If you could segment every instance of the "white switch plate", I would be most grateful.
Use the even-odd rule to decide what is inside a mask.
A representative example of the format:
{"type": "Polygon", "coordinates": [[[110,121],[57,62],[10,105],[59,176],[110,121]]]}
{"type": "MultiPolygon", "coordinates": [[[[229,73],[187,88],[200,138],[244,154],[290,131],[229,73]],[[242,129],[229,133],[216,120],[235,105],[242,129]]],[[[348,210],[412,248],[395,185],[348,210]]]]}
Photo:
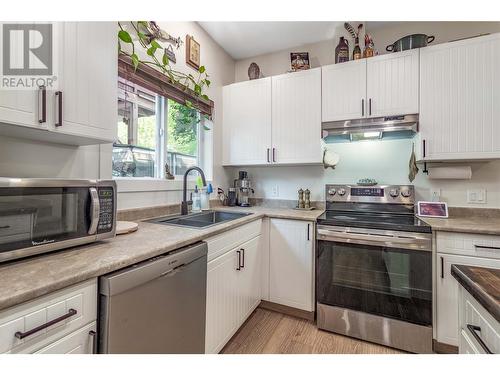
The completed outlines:
{"type": "Polygon", "coordinates": [[[272,197],[278,197],[279,195],[279,189],[278,185],[274,185],[272,188],[272,193],[271,191],[272,197]]]}
{"type": "Polygon", "coordinates": [[[486,189],[468,189],[467,192],[467,203],[474,203],[485,204],[487,201],[486,193],[486,189]]]}

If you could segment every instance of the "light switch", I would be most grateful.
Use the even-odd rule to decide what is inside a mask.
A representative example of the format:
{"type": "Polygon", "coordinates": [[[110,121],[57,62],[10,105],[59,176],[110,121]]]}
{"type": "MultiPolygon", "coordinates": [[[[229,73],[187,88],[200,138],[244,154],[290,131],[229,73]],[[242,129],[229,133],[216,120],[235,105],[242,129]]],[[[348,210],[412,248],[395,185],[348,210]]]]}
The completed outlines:
{"type": "Polygon", "coordinates": [[[468,189],[467,192],[467,203],[484,204],[487,202],[486,189],[468,189]]]}

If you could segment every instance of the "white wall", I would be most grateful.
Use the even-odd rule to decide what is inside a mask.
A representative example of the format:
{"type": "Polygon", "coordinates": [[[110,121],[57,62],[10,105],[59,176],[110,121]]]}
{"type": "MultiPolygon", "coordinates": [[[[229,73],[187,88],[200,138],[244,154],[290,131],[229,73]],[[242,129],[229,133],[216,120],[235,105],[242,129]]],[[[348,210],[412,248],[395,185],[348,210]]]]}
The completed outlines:
{"type": "MultiPolygon", "coordinates": [[[[321,166],[297,166],[283,167],[279,166],[230,168],[235,177],[240,169],[249,171],[249,177],[254,182],[256,197],[272,199],[297,199],[297,192],[299,188],[311,190],[311,199],[317,201],[324,201],[324,186],[329,183],[346,184],[354,183],[361,178],[374,178],[381,184],[408,184],[409,161],[411,152],[412,140],[408,139],[403,140],[369,141],[331,145],[332,149],[340,155],[340,161],[335,170],[330,168],[326,170],[321,166]],[[277,186],[278,196],[272,196],[273,189],[277,186]]],[[[466,204],[466,189],[487,188],[487,204],[477,204],[476,207],[495,207],[500,208],[500,161],[485,163],[472,163],[473,175],[472,180],[429,180],[427,176],[420,171],[413,183],[416,189],[417,199],[422,200],[430,199],[430,189],[441,189],[441,199],[448,202],[452,206],[475,206],[466,204]]]]}
{"type": "MultiPolygon", "coordinates": [[[[380,54],[385,54],[386,45],[391,44],[403,36],[415,33],[421,33],[437,37],[432,44],[440,43],[483,33],[500,32],[500,22],[385,22],[381,23],[375,22],[365,23],[366,32],[372,35],[376,47],[380,54]]],[[[290,69],[290,52],[309,52],[312,67],[334,64],[335,49],[341,36],[348,36],[347,32],[342,28],[337,30],[334,39],[300,46],[285,50],[236,61],[235,82],[248,80],[248,68],[251,62],[256,62],[265,77],[284,73],[290,69]]],[[[353,39],[349,38],[351,56],[353,45],[353,39]]],[[[360,39],[362,50],[365,42],[360,39]]],[[[356,27],[358,23],[351,23],[356,27]]]]}
{"type": "MultiPolygon", "coordinates": [[[[379,183],[398,184],[408,183],[408,165],[411,149],[411,140],[361,142],[350,144],[337,144],[334,149],[340,154],[341,161],[335,170],[324,170],[322,166],[228,168],[234,179],[239,169],[247,170],[256,184],[256,197],[275,199],[296,199],[298,188],[310,188],[313,200],[324,200],[324,185],[328,183],[354,183],[361,178],[375,178],[379,183]],[[278,186],[279,196],[272,196],[273,186],[278,186]]],[[[448,202],[451,206],[474,206],[466,202],[467,189],[480,188],[487,188],[487,203],[475,207],[500,207],[500,161],[472,164],[473,172],[472,180],[465,181],[459,180],[430,180],[420,172],[413,183],[417,191],[418,199],[430,199],[430,189],[441,189],[441,199],[448,202]]],[[[408,34],[423,33],[436,36],[435,44],[487,32],[500,32],[500,22],[386,22],[379,24],[371,22],[367,26],[367,32],[373,36],[376,47],[381,53],[385,53],[385,46],[408,34]]],[[[334,63],[334,50],[340,35],[346,35],[340,30],[334,40],[325,41],[237,61],[235,75],[236,82],[248,79],[247,70],[250,63],[254,61],[259,65],[264,75],[269,76],[283,73],[289,69],[289,51],[309,51],[312,67],[316,67],[334,63]]]]}
{"type": "MultiPolygon", "coordinates": [[[[30,141],[0,136],[0,176],[13,177],[107,178],[111,178],[111,145],[76,147],[30,141]]],[[[212,83],[207,93],[215,103],[213,134],[215,146],[213,150],[213,176],[214,186],[224,186],[228,183],[225,171],[221,166],[221,152],[220,147],[222,135],[221,131],[220,116],[222,112],[222,86],[233,83],[235,72],[235,62],[205,31],[194,22],[159,22],[159,26],[175,37],[180,36],[184,41],[186,34],[192,35],[201,44],[201,63],[206,66],[212,83]]],[[[167,190],[127,192],[119,193],[118,200],[118,209],[149,206],[161,204],[179,203],[181,199],[179,189],[173,191],[167,190]]],[[[174,65],[177,70],[193,73],[194,70],[185,64],[185,45],[175,51],[178,62],[174,65]]]]}

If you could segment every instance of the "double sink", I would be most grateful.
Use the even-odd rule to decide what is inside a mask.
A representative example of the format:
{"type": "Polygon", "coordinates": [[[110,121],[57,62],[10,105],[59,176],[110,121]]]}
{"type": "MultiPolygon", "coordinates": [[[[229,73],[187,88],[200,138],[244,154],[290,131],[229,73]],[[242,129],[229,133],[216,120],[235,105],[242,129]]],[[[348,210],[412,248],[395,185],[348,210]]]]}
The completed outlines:
{"type": "Polygon", "coordinates": [[[218,224],[238,219],[253,214],[251,213],[232,212],[222,211],[210,211],[212,210],[204,212],[172,217],[172,216],[156,218],[148,221],[148,222],[165,225],[169,225],[196,228],[206,228],[218,224]]]}

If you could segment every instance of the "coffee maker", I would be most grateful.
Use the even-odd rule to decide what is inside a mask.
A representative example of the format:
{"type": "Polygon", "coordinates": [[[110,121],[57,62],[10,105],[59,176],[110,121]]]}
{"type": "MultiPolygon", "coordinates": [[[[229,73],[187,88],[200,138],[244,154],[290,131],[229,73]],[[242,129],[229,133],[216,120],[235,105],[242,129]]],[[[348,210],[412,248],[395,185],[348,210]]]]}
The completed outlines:
{"type": "Polygon", "coordinates": [[[237,201],[237,205],[244,207],[249,207],[249,196],[255,192],[251,186],[251,182],[248,178],[248,173],[245,171],[239,171],[238,175],[238,179],[234,179],[234,188],[236,189],[237,201]]]}

